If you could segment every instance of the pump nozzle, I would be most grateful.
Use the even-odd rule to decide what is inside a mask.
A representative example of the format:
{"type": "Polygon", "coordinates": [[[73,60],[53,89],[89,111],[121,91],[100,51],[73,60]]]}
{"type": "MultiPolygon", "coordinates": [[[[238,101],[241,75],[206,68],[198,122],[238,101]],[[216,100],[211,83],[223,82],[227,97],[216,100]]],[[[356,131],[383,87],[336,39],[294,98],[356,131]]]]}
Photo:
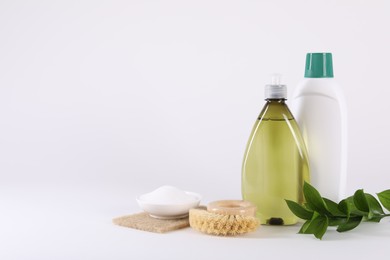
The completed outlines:
{"type": "Polygon", "coordinates": [[[281,83],[282,75],[277,73],[273,73],[275,74],[271,74],[271,85],[281,85],[281,83]]]}
{"type": "Polygon", "coordinates": [[[271,84],[265,86],[265,98],[268,99],[286,99],[287,95],[287,90],[286,85],[282,85],[281,82],[282,75],[277,73],[275,73],[271,75],[271,84]]]}

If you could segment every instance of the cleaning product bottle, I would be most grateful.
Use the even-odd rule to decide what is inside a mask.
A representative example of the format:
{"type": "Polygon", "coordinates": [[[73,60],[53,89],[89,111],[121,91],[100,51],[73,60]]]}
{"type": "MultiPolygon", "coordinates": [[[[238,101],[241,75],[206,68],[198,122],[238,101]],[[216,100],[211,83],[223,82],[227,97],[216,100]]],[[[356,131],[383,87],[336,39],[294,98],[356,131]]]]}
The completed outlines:
{"type": "Polygon", "coordinates": [[[287,90],[285,85],[280,85],[280,76],[274,76],[270,85],[266,85],[265,90],[266,103],[263,108],[254,126],[248,142],[243,162],[242,171],[242,193],[243,199],[251,202],[257,206],[256,216],[260,219],[260,224],[281,225],[288,225],[295,224],[298,220],[287,206],[285,199],[292,200],[299,203],[303,203],[303,197],[302,188],[305,181],[309,181],[309,168],[307,155],[305,146],[296,122],[285,102],[287,95],[287,90]]]}
{"type": "Polygon", "coordinates": [[[333,76],[332,53],[308,53],[306,59],[305,78],[295,89],[292,100],[292,110],[300,127],[308,151],[311,170],[311,184],[317,188],[323,196],[333,200],[340,200],[345,197],[347,158],[347,113],[346,104],[342,90],[334,80],[333,76]]]}

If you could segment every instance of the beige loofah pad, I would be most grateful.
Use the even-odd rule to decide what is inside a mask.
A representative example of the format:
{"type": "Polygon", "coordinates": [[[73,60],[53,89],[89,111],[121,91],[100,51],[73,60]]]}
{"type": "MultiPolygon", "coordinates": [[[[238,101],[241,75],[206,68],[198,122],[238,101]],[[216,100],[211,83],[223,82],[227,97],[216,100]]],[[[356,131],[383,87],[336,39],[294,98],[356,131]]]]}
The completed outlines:
{"type": "Polygon", "coordinates": [[[120,226],[141,230],[158,233],[163,233],[187,227],[189,226],[189,217],[179,219],[167,220],[158,219],[150,217],[146,212],[136,213],[138,214],[128,215],[124,216],[113,219],[113,223],[120,226]]]}
{"type": "Polygon", "coordinates": [[[249,232],[255,231],[260,225],[259,220],[255,217],[251,216],[235,215],[226,215],[209,212],[207,210],[199,208],[194,209],[190,209],[189,216],[190,226],[194,229],[207,234],[216,235],[230,236],[242,234],[249,232]]]}

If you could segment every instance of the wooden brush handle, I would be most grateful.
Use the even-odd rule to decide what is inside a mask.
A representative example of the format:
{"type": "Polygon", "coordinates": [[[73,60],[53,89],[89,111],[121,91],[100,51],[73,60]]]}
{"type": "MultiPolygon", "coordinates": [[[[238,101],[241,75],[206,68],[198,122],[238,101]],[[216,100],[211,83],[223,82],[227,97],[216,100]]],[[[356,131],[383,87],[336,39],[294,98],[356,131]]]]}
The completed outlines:
{"type": "Polygon", "coordinates": [[[249,201],[239,200],[222,200],[220,201],[216,201],[209,203],[207,207],[207,211],[220,214],[229,215],[255,216],[256,210],[256,206],[250,202],[249,201]]]}

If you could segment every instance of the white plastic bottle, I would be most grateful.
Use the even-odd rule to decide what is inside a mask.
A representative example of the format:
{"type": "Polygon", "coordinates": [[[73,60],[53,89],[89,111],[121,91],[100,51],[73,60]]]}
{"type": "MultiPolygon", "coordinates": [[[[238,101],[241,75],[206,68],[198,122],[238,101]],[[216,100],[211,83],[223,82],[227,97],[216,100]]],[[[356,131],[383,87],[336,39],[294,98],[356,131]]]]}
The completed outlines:
{"type": "Polygon", "coordinates": [[[341,88],[334,80],[333,76],[332,53],[307,53],[306,60],[305,77],[296,88],[293,94],[292,101],[292,110],[300,129],[307,148],[311,172],[311,184],[319,190],[321,195],[332,200],[339,201],[345,198],[345,194],[347,169],[347,112],[345,99],[341,88]]]}

